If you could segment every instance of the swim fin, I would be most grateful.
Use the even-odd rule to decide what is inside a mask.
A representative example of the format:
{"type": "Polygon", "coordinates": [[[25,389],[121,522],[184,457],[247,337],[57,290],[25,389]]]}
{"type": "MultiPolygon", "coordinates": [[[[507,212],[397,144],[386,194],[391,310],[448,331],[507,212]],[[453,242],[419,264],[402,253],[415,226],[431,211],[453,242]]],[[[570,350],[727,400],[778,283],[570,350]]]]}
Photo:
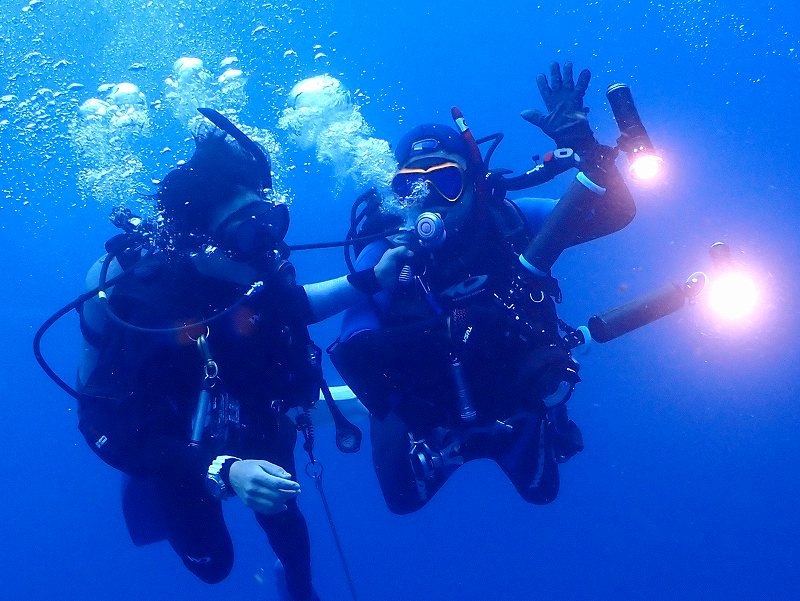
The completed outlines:
{"type": "Polygon", "coordinates": [[[144,478],[134,478],[126,475],[123,482],[122,499],[122,505],[125,522],[134,545],[142,546],[166,540],[167,536],[166,518],[159,497],[157,489],[153,480],[144,478]]]}

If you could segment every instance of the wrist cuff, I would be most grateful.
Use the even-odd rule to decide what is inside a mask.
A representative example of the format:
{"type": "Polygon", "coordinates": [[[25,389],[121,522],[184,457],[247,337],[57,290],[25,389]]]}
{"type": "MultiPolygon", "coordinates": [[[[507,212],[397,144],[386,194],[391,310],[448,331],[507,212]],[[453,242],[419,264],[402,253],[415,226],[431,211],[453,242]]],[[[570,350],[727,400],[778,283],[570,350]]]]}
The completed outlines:
{"type": "Polygon", "coordinates": [[[606,189],[592,181],[589,177],[585,175],[583,171],[580,171],[576,177],[579,182],[588,189],[595,193],[599,195],[605,195],[606,189]]]}
{"type": "Polygon", "coordinates": [[[349,284],[354,288],[368,295],[373,295],[382,290],[373,267],[365,270],[357,271],[346,276],[349,284]]]}
{"type": "Polygon", "coordinates": [[[543,277],[547,276],[547,273],[544,272],[537,268],[527,260],[525,258],[521,253],[518,258],[520,263],[522,264],[525,269],[531,273],[536,276],[543,277]]]}

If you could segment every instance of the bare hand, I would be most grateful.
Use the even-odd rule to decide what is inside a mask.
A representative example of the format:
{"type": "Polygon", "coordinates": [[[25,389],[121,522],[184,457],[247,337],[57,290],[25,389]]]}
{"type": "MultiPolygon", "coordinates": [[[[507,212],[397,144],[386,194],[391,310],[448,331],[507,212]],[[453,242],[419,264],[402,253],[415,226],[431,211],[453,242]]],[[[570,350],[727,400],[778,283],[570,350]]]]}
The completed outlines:
{"type": "Polygon", "coordinates": [[[269,515],[287,510],[287,502],[296,497],[300,492],[300,485],[291,479],[291,475],[279,466],[264,460],[241,460],[233,463],[230,469],[229,480],[235,492],[244,504],[255,511],[269,515]]]}
{"type": "Polygon", "coordinates": [[[383,290],[392,290],[398,281],[398,277],[402,268],[413,255],[413,252],[405,246],[400,246],[386,251],[374,269],[377,280],[383,290]]]}

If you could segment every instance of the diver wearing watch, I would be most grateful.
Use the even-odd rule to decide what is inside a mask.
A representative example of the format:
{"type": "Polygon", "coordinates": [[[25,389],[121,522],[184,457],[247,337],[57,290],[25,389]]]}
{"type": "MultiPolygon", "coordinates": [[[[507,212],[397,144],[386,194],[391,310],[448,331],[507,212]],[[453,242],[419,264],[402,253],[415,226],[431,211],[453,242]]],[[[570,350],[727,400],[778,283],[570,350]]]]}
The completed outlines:
{"type": "Polygon", "coordinates": [[[242,459],[233,456],[221,455],[215,458],[210,465],[207,471],[206,480],[206,486],[210,495],[219,500],[224,500],[236,495],[230,482],[229,475],[231,466],[237,461],[242,459]]]}

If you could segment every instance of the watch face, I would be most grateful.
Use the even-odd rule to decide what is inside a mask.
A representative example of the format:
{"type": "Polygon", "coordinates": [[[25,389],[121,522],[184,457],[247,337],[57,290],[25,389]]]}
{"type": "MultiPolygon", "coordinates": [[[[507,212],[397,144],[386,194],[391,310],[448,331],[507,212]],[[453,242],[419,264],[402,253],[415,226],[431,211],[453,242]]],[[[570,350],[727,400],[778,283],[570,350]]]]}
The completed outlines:
{"type": "Polygon", "coordinates": [[[225,488],[224,484],[218,476],[214,475],[215,476],[208,476],[206,480],[206,487],[209,494],[213,497],[217,499],[221,499],[225,498],[225,488]]]}

